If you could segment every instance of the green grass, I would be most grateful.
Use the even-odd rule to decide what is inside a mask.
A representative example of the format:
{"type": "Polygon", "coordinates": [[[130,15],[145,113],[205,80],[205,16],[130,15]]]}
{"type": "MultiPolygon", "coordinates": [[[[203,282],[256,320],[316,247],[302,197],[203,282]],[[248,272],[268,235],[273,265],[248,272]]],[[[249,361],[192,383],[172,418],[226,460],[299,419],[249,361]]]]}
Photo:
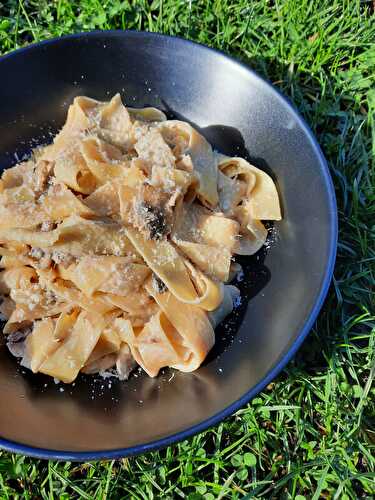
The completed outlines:
{"type": "Polygon", "coordinates": [[[333,284],[323,310],[304,347],[278,378],[250,404],[218,426],[191,439],[162,451],[133,459],[81,464],[46,462],[0,452],[0,498],[51,499],[185,498],[196,499],[232,498],[339,499],[371,498],[375,493],[374,470],[375,416],[373,383],[375,355],[375,243],[375,27],[374,2],[350,0],[170,0],[138,1],[100,0],[17,1],[0,2],[0,49],[3,53],[32,42],[83,30],[118,28],[135,28],[180,35],[223,50],[243,60],[271,81],[292,99],[315,132],[328,160],[336,190],[340,221],[338,255],[333,284]]]}

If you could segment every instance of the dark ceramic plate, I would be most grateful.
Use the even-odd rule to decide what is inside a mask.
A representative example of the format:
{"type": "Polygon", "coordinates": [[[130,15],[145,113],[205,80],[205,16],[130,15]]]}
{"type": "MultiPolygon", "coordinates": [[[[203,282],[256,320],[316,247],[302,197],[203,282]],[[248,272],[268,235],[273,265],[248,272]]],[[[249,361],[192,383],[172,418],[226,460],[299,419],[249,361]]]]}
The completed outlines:
{"type": "Polygon", "coordinates": [[[185,438],[219,422],[245,404],[273,379],[297,351],[314,323],[328,289],[334,264],[337,234],[337,218],[334,191],[325,160],[310,130],[288,101],[250,69],[223,54],[184,40],[149,33],[127,32],[96,32],[71,36],[45,42],[17,51],[0,59],[0,164],[4,169],[10,166],[37,144],[46,143],[64,122],[68,105],[76,95],[85,95],[104,100],[120,91],[126,104],[133,106],[152,105],[165,110],[169,116],[186,119],[197,126],[215,148],[227,154],[245,156],[272,175],[280,193],[284,219],[272,229],[270,247],[245,261],[245,278],[240,284],[245,299],[240,307],[217,331],[217,344],[202,367],[193,374],[166,372],[154,380],[138,373],[125,383],[80,376],[74,386],[55,385],[50,378],[23,372],[4,346],[0,346],[0,446],[6,449],[40,457],[74,460],[127,456],[152,450],[185,438]]]}

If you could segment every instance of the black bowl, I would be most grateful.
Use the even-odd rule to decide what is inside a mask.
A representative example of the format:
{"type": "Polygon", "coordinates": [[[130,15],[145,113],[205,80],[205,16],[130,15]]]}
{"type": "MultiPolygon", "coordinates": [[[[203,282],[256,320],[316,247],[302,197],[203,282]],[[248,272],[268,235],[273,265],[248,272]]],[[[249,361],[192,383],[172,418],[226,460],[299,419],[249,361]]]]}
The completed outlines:
{"type": "Polygon", "coordinates": [[[245,261],[246,279],[239,284],[246,298],[239,309],[217,331],[217,344],[202,367],[193,374],[166,372],[154,380],[138,373],[125,383],[81,376],[74,386],[55,385],[49,378],[23,372],[4,346],[0,347],[0,391],[1,397],[0,428],[0,447],[38,457],[80,460],[128,456],[168,445],[214,425],[244,405],[274,378],[297,351],[314,323],[328,289],[334,264],[337,238],[337,217],[334,190],[324,157],[308,126],[286,99],[250,69],[221,53],[182,39],[142,32],[95,32],[70,36],[37,44],[3,57],[0,61],[0,166],[7,168],[28,153],[35,145],[48,142],[64,121],[68,106],[76,95],[85,95],[104,100],[120,91],[127,106],[153,105],[165,110],[169,116],[185,119],[196,125],[216,148],[227,154],[245,156],[272,175],[276,181],[283,207],[283,220],[272,229],[270,247],[245,261]]]}

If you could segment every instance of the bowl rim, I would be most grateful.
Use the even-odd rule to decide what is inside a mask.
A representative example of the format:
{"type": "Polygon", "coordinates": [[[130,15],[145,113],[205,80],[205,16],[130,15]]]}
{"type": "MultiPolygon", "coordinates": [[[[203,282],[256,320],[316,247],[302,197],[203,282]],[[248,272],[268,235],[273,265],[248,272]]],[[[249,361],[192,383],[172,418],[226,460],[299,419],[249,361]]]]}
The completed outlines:
{"type": "Polygon", "coordinates": [[[82,461],[108,459],[116,459],[133,456],[157,450],[186,439],[217,424],[237,411],[251,400],[273,380],[293,357],[301,346],[311,329],[322,307],[330,286],[336,259],[338,232],[338,219],[336,197],[333,183],[325,157],[313,133],[292,102],[268,81],[259,75],[243,62],[221,51],[193,41],[177,36],[153,32],[133,30],[94,30],[66,35],[45,40],[14,50],[0,57],[0,69],[2,62],[19,54],[30,52],[37,48],[58,43],[62,40],[71,39],[106,37],[113,38],[120,37],[129,38],[169,40],[173,40],[178,43],[194,46],[228,60],[239,68],[248,73],[271,91],[275,97],[288,107],[294,118],[306,135],[320,164],[325,186],[328,194],[330,228],[329,253],[326,267],[319,292],[312,308],[305,322],[291,346],[279,359],[273,367],[260,382],[247,391],[243,396],[214,415],[207,419],[180,432],[142,444],[124,448],[100,451],[64,451],[35,447],[6,439],[0,437],[0,449],[42,459],[55,460],[82,461]]]}

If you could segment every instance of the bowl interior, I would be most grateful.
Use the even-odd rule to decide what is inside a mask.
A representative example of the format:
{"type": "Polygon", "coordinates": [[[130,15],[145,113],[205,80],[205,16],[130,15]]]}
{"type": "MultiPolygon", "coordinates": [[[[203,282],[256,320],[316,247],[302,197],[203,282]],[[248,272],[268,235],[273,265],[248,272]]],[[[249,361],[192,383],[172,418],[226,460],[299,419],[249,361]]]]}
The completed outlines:
{"type": "Polygon", "coordinates": [[[135,106],[153,105],[165,110],[169,116],[185,119],[196,125],[216,149],[228,154],[245,156],[272,175],[276,181],[282,202],[283,220],[272,229],[269,247],[253,257],[245,259],[246,277],[240,284],[243,294],[250,300],[243,300],[241,306],[217,331],[217,344],[203,366],[193,374],[166,372],[154,380],[139,374],[125,383],[81,376],[74,386],[55,385],[49,378],[22,371],[4,346],[0,347],[0,396],[4,411],[0,412],[0,445],[47,457],[48,451],[21,448],[17,444],[52,450],[55,456],[78,458],[108,456],[115,449],[119,455],[147,450],[149,446],[164,444],[218,421],[252,396],[280,370],[286,359],[294,353],[314,321],[328,286],[335,252],[336,214],[331,182],[319,149],[299,116],[283,98],[255,74],[222,54],[183,40],[142,33],[107,32],[70,37],[38,45],[4,58],[0,62],[2,81],[0,88],[0,164],[3,169],[14,164],[38,144],[48,142],[64,122],[68,106],[77,94],[105,100],[120,91],[126,105],[135,106]]]}

